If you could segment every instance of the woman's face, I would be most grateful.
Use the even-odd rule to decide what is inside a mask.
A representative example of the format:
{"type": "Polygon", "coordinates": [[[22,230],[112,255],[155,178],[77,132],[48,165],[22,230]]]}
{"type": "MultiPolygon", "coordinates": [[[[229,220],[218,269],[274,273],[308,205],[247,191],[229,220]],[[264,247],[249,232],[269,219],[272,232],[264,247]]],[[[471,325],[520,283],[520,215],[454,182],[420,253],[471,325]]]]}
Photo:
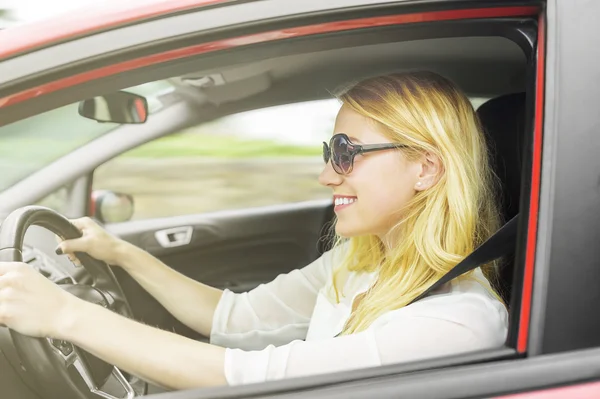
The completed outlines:
{"type": "MultiPolygon", "coordinates": [[[[400,219],[399,210],[425,185],[422,181],[425,171],[421,162],[409,162],[399,149],[388,149],[355,156],[353,169],[349,175],[339,175],[333,169],[330,160],[318,178],[322,185],[331,187],[333,191],[334,201],[345,198],[352,202],[346,205],[335,205],[334,210],[337,216],[336,233],[344,237],[375,234],[382,239],[400,219]]],[[[387,143],[391,141],[379,131],[375,123],[344,105],[337,115],[334,133],[346,133],[354,144],[372,144],[387,143]]]]}

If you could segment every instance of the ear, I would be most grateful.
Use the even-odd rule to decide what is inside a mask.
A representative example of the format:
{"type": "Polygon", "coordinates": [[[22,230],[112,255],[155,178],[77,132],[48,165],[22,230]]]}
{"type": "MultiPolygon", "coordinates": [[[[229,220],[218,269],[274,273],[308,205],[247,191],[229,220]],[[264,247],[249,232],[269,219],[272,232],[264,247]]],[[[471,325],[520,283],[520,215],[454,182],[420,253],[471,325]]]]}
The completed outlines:
{"type": "Polygon", "coordinates": [[[415,184],[415,191],[421,191],[426,190],[434,186],[441,178],[443,171],[443,167],[438,156],[430,152],[426,152],[421,156],[420,163],[420,171],[417,182],[415,184]]]}

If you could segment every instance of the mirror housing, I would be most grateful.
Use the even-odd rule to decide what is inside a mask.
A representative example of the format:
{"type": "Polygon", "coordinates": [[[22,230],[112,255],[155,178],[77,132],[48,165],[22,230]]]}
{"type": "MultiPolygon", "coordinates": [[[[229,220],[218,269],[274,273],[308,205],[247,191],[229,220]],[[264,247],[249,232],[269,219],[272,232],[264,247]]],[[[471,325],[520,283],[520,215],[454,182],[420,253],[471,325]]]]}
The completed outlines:
{"type": "Polygon", "coordinates": [[[148,103],[145,97],[124,91],[120,91],[80,101],[78,110],[79,114],[83,117],[105,123],[134,124],[138,124],[145,123],[148,117],[148,103]]]}
{"type": "Polygon", "coordinates": [[[134,201],[132,195],[105,190],[100,190],[92,192],[90,211],[91,216],[95,218],[104,224],[111,223],[117,223],[129,221],[132,217],[134,212],[134,201]]]}

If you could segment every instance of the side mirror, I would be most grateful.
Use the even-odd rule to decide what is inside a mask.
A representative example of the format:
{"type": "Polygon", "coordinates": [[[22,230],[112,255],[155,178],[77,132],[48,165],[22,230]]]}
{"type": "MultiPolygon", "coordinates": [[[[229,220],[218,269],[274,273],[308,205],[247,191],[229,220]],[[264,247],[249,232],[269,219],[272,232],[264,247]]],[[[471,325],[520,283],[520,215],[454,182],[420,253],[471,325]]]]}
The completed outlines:
{"type": "Polygon", "coordinates": [[[146,122],[148,115],[148,105],[146,97],[123,91],[104,95],[85,100],[80,102],[78,112],[83,117],[101,122],[106,122],[124,124],[140,124],[146,122]]]}
{"type": "Polygon", "coordinates": [[[134,201],[132,195],[103,190],[92,192],[91,205],[91,215],[97,219],[102,223],[115,223],[124,222],[130,220],[134,212],[134,201]]]}

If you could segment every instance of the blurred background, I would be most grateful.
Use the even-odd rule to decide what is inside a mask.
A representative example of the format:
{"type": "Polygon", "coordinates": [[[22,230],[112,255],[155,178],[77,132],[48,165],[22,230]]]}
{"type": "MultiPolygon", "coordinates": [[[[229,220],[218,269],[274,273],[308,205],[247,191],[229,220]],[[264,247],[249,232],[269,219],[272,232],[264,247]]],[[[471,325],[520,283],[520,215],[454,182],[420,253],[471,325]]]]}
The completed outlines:
{"type": "Polygon", "coordinates": [[[49,17],[92,4],[100,4],[113,0],[57,0],[53,1],[39,0],[0,0],[0,28],[4,28],[22,23],[31,22],[49,17]]]}
{"type": "MultiPolygon", "coordinates": [[[[241,113],[206,123],[148,143],[121,155],[98,167],[94,173],[93,189],[114,191],[131,195],[135,203],[134,220],[283,204],[331,197],[331,189],[319,185],[317,179],[323,167],[322,154],[322,141],[329,141],[340,104],[336,99],[280,106],[241,113]]],[[[74,105],[0,129],[0,156],[12,169],[12,173],[0,178],[0,190],[51,162],[68,148],[74,149],[95,137],[100,125],[104,131],[118,126],[109,124],[99,125],[76,116],[74,105]],[[25,162],[17,148],[25,148],[30,155],[25,162]]],[[[98,7],[117,0],[0,0],[0,28],[9,29],[14,26],[31,23],[89,6],[98,7]]],[[[40,203],[61,211],[66,201],[67,186],[46,198],[40,203]]],[[[150,83],[138,89],[151,100],[155,87],[150,83]]],[[[154,82],[163,90],[169,86],[169,81],[154,82]]]]}
{"type": "MultiPolygon", "coordinates": [[[[113,191],[131,195],[135,203],[134,220],[257,207],[319,199],[331,198],[331,189],[320,185],[317,180],[323,168],[322,143],[331,137],[340,102],[333,99],[307,102],[255,110],[220,118],[153,141],[120,155],[100,166],[94,172],[93,189],[97,191],[113,191]]],[[[100,124],[78,117],[76,103],[62,108],[0,128],[0,164],[5,163],[0,181],[0,190],[7,187],[98,136],[119,127],[113,124],[100,124]]],[[[0,0],[0,28],[9,29],[20,24],[31,23],[88,6],[99,7],[121,0],[0,0]]],[[[165,80],[127,89],[145,95],[151,103],[156,94],[173,89],[171,81],[165,80]]],[[[64,213],[69,187],[65,186],[39,203],[64,213]]],[[[486,99],[473,99],[475,107],[486,99]]]]}

